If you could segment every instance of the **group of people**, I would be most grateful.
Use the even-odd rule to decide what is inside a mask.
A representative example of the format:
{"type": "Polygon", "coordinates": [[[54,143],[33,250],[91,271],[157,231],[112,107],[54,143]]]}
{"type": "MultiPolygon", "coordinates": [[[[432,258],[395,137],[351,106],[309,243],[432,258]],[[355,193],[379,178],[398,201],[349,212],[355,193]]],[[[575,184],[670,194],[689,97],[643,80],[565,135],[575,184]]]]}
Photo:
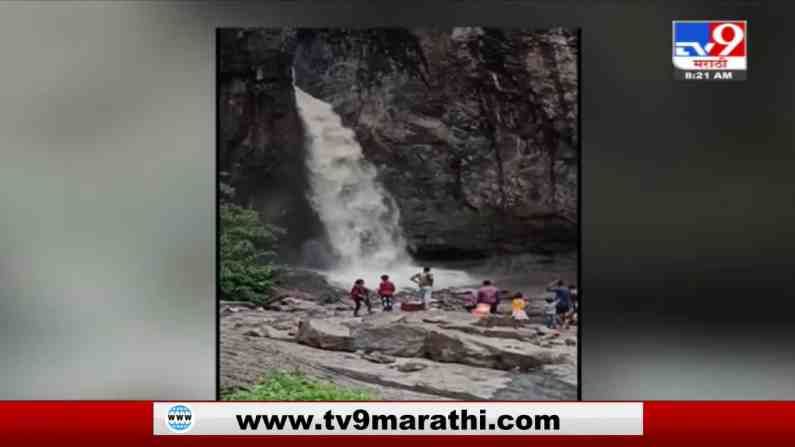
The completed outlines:
{"type": "MultiPolygon", "coordinates": [[[[357,279],[354,284],[352,289],[350,295],[355,304],[354,316],[358,316],[362,303],[365,303],[368,314],[373,314],[372,307],[370,300],[370,290],[365,287],[365,283],[363,279],[357,279]]],[[[382,301],[383,311],[391,311],[393,307],[393,299],[395,291],[394,283],[391,282],[388,275],[385,274],[381,276],[381,282],[379,286],[378,293],[382,301]]]]}
{"type": "MultiPolygon", "coordinates": [[[[419,298],[426,308],[430,305],[434,280],[430,267],[424,267],[422,272],[419,272],[411,277],[411,281],[418,285],[419,291],[419,298]]],[[[366,306],[368,314],[372,314],[372,306],[370,300],[371,291],[365,287],[365,280],[360,278],[355,281],[352,289],[350,295],[355,304],[354,316],[358,316],[363,302],[366,306]]],[[[381,281],[376,291],[381,301],[383,311],[388,312],[392,312],[394,305],[394,296],[397,288],[386,273],[380,276],[381,281]]]]}
{"type": "MultiPolygon", "coordinates": [[[[546,298],[546,303],[544,307],[544,325],[551,329],[566,329],[577,321],[578,303],[578,294],[576,286],[572,284],[565,288],[563,280],[556,280],[548,285],[546,290],[555,294],[546,298]]],[[[472,312],[477,315],[482,316],[488,313],[497,314],[500,301],[500,290],[489,280],[484,280],[481,287],[477,290],[475,300],[468,308],[472,312]]],[[[512,317],[516,320],[528,320],[526,311],[527,299],[521,292],[516,292],[511,296],[512,302],[512,317]]]]}
{"type": "MultiPolygon", "coordinates": [[[[476,291],[474,303],[470,304],[469,308],[475,315],[483,315],[487,313],[494,314],[498,313],[500,298],[500,290],[493,284],[491,280],[484,280],[481,287],[476,291]]],[[[511,296],[512,302],[512,315],[515,320],[524,320],[528,319],[525,309],[527,305],[527,300],[521,292],[516,292],[511,296]]]]}
{"type": "MultiPolygon", "coordinates": [[[[566,329],[576,322],[579,302],[576,285],[570,284],[567,288],[562,280],[556,280],[549,284],[546,290],[555,294],[546,298],[546,303],[544,307],[544,325],[552,329],[566,329]]],[[[497,314],[500,301],[500,290],[489,280],[485,280],[475,294],[475,302],[466,307],[476,315],[497,314]]],[[[412,276],[410,280],[418,285],[418,297],[426,309],[432,301],[432,294],[434,279],[430,267],[424,267],[422,271],[412,276]]],[[[350,295],[355,304],[354,316],[358,316],[363,302],[369,314],[373,313],[370,298],[371,292],[365,285],[364,279],[357,279],[351,290],[350,295]]],[[[383,274],[376,292],[381,301],[383,311],[388,312],[392,311],[394,306],[395,285],[387,274],[383,274]]],[[[527,305],[527,298],[520,292],[516,292],[511,296],[512,302],[512,317],[517,320],[528,320],[525,309],[527,305]]]]}

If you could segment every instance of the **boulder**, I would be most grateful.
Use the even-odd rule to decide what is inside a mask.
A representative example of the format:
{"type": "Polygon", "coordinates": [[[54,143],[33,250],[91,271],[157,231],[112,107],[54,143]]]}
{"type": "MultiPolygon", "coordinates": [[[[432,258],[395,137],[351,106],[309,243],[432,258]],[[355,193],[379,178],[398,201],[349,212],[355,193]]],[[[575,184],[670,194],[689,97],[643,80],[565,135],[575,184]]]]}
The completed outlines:
{"type": "Polygon", "coordinates": [[[459,332],[439,329],[430,331],[427,341],[426,350],[427,357],[438,361],[459,363],[476,366],[505,370],[510,370],[517,367],[521,370],[529,370],[548,364],[554,364],[564,362],[568,360],[564,353],[551,349],[547,349],[531,343],[516,340],[474,336],[459,332]]]}
{"type": "Polygon", "coordinates": [[[402,357],[420,357],[424,354],[428,332],[425,327],[399,322],[380,326],[373,326],[365,325],[353,331],[353,343],[355,347],[366,351],[375,350],[391,355],[402,357]]]}
{"type": "MultiPolygon", "coordinates": [[[[420,318],[386,314],[374,316],[370,319],[353,319],[335,318],[319,320],[310,318],[301,323],[296,338],[301,343],[321,349],[368,353],[375,351],[390,356],[424,358],[447,363],[454,363],[501,370],[530,370],[549,364],[555,364],[568,361],[567,354],[568,349],[561,340],[559,348],[550,343],[550,339],[540,340],[541,346],[534,343],[538,337],[531,329],[517,328],[512,331],[506,328],[491,328],[479,326],[475,323],[447,327],[423,322],[420,318]]],[[[554,333],[545,337],[554,337],[554,333]]]]}
{"type": "Polygon", "coordinates": [[[429,335],[426,350],[428,357],[436,361],[452,363],[460,363],[475,366],[490,368],[494,363],[494,355],[484,346],[470,342],[460,334],[444,331],[432,330],[429,335]]]}
{"type": "Polygon", "coordinates": [[[300,322],[296,338],[300,343],[323,349],[341,351],[355,351],[350,328],[342,324],[342,322],[334,319],[307,319],[300,322]]]}

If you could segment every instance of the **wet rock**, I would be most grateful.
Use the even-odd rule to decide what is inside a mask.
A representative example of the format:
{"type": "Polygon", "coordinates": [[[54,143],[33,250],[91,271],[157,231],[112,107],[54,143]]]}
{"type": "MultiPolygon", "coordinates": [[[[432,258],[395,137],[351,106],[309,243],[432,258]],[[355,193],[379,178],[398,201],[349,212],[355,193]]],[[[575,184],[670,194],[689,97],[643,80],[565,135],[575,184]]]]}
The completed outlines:
{"type": "Polygon", "coordinates": [[[346,295],[345,291],[329,283],[324,276],[312,271],[294,268],[290,268],[283,271],[278,277],[278,285],[275,289],[278,293],[291,296],[295,298],[314,302],[322,304],[327,304],[338,303],[341,298],[346,295]]]}
{"type": "Polygon", "coordinates": [[[567,363],[564,363],[552,365],[544,365],[542,371],[546,372],[551,377],[571,387],[576,388],[578,383],[578,375],[576,366],[572,361],[567,363]]]}
{"type": "Polygon", "coordinates": [[[403,372],[414,372],[423,370],[427,368],[426,364],[415,362],[407,362],[396,366],[396,370],[403,372]]]}
{"type": "Polygon", "coordinates": [[[249,330],[245,331],[243,335],[251,337],[264,337],[266,336],[261,329],[251,329],[249,330]]]}
{"type": "Polygon", "coordinates": [[[442,316],[438,316],[434,317],[422,318],[422,321],[427,323],[442,324],[447,324],[451,323],[450,319],[448,317],[442,316]]]}
{"type": "Polygon", "coordinates": [[[245,301],[231,301],[223,300],[219,303],[222,308],[235,308],[234,312],[241,310],[237,308],[243,308],[254,309],[258,306],[254,303],[245,301]]]}
{"type": "Polygon", "coordinates": [[[368,353],[362,353],[360,358],[370,361],[374,363],[383,364],[388,364],[396,362],[395,358],[377,351],[368,353]]]}
{"type": "Polygon", "coordinates": [[[279,330],[272,328],[264,328],[264,336],[273,339],[292,341],[294,340],[296,333],[295,331],[289,331],[279,330]]]}
{"type": "MultiPolygon", "coordinates": [[[[492,327],[499,326],[508,327],[512,327],[520,325],[521,323],[514,319],[509,315],[493,314],[479,320],[476,324],[480,326],[492,327]]],[[[502,306],[505,307],[504,303],[502,306]]]]}
{"type": "Polygon", "coordinates": [[[295,328],[295,324],[291,321],[277,321],[273,322],[270,322],[269,325],[274,328],[280,330],[285,331],[290,330],[295,328]]]}

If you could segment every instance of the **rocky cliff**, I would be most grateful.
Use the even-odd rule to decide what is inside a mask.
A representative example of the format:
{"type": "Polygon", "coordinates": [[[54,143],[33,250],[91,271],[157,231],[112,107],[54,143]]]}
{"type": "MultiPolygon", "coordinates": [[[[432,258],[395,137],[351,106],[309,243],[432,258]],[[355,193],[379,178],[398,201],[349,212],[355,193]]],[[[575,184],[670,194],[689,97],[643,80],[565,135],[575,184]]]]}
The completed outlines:
{"type": "Polygon", "coordinates": [[[237,202],[257,209],[265,221],[288,229],[285,240],[280,241],[281,255],[288,262],[301,262],[304,258],[300,252],[308,240],[315,240],[322,245],[324,241],[324,230],[306,197],[308,182],[305,166],[304,131],[297,109],[293,84],[294,34],[288,30],[262,30],[222,29],[218,34],[217,110],[218,116],[218,167],[220,180],[235,188],[237,202]]]}
{"type": "Polygon", "coordinates": [[[268,217],[307,224],[293,236],[296,240],[322,236],[322,230],[302,194],[307,182],[302,173],[303,153],[300,123],[296,113],[292,87],[293,81],[308,93],[332,104],[348,126],[354,129],[367,158],[378,167],[380,178],[400,207],[402,227],[414,256],[429,258],[476,256],[537,250],[561,250],[577,246],[577,35],[564,29],[542,31],[459,28],[450,30],[224,30],[219,37],[219,112],[221,120],[219,162],[244,201],[251,201],[268,217]]]}

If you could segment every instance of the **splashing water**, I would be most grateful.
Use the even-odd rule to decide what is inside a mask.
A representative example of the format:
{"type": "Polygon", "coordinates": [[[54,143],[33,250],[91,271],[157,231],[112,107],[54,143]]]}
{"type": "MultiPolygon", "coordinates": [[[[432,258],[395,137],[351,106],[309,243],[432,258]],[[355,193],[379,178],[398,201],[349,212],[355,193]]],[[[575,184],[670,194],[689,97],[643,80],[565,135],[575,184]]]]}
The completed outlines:
{"type": "MultiPolygon", "coordinates": [[[[388,273],[398,287],[413,286],[409,278],[421,268],[412,264],[399,223],[400,217],[396,202],[377,180],[377,171],[374,165],[365,159],[353,131],[342,124],[341,117],[334,112],[331,105],[320,100],[295,87],[297,104],[306,129],[308,146],[307,160],[310,182],[310,201],[326,229],[331,244],[339,259],[335,268],[325,273],[331,280],[347,287],[357,278],[362,278],[371,286],[376,285],[381,274],[388,273]]],[[[457,286],[471,284],[472,280],[466,273],[454,270],[434,269],[437,287],[457,286]]]]}

